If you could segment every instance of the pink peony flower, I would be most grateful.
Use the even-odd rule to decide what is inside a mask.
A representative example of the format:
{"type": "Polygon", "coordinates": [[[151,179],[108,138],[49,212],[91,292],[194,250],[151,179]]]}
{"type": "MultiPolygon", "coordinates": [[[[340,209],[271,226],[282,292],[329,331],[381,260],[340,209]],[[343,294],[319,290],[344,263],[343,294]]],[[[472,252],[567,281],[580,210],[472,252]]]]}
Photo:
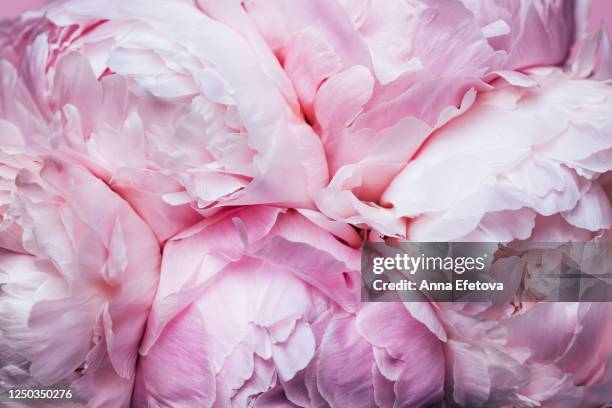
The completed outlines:
{"type": "Polygon", "coordinates": [[[512,69],[562,63],[583,24],[583,8],[567,3],[526,1],[513,3],[465,2],[477,15],[456,1],[370,1],[348,2],[296,2],[255,2],[244,5],[272,48],[282,61],[289,77],[293,82],[305,112],[321,135],[333,177],[329,185],[317,195],[316,204],[328,216],[360,226],[369,225],[388,235],[405,236],[405,223],[393,215],[379,199],[392,180],[413,156],[433,131],[468,109],[474,100],[475,92],[492,89],[488,82],[498,76],[517,86],[534,86],[531,79],[512,69]]]}
{"type": "Polygon", "coordinates": [[[407,2],[395,1],[354,2],[278,1],[246,3],[245,8],[283,63],[283,67],[294,84],[305,114],[321,136],[333,178],[329,186],[318,194],[316,200],[318,207],[331,218],[362,226],[367,224],[387,233],[401,229],[402,225],[377,204],[380,195],[435,127],[439,127],[469,107],[473,100],[475,89],[486,89],[485,77],[501,75],[495,72],[503,68],[504,54],[492,49],[471,13],[458,2],[407,2]]]}
{"type": "Polygon", "coordinates": [[[76,401],[86,401],[92,406],[129,406],[135,373],[138,347],[157,285],[160,256],[159,245],[150,229],[118,195],[84,169],[50,158],[43,159],[26,149],[5,146],[0,150],[1,198],[0,282],[2,290],[0,294],[0,388],[49,387],[72,388],[76,401]]]}
{"type": "Polygon", "coordinates": [[[322,230],[295,211],[286,212],[270,207],[255,207],[228,211],[203,221],[173,238],[165,245],[160,284],[141,351],[144,356],[140,364],[136,392],[135,406],[175,405],[192,406],[245,406],[260,394],[291,380],[310,363],[314,356],[319,320],[336,310],[355,311],[358,304],[359,279],[359,252],[338,242],[332,235],[322,230]]]}
{"type": "Polygon", "coordinates": [[[591,273],[601,273],[611,259],[577,251],[505,256],[493,271],[524,296],[505,303],[361,302],[360,246],[365,242],[450,241],[586,242],[606,246],[612,226],[612,45],[605,29],[585,35],[587,2],[547,0],[57,0],[15,19],[0,21],[0,391],[47,387],[70,388],[76,397],[59,405],[91,407],[300,407],[309,408],[600,407],[612,401],[612,327],[609,303],[538,303],[549,287],[546,274],[567,256],[591,273]]]}
{"type": "Polygon", "coordinates": [[[163,241],[198,220],[198,211],[206,214],[216,207],[231,205],[274,204],[306,208],[313,207],[312,198],[327,182],[327,168],[319,139],[301,117],[298,103],[290,83],[272,54],[261,40],[244,38],[231,28],[202,14],[195,5],[180,1],[113,1],[101,3],[76,0],[49,6],[48,10],[20,19],[2,39],[2,76],[7,83],[1,88],[5,96],[16,95],[15,108],[5,106],[0,116],[21,130],[28,143],[56,149],[85,161],[95,174],[108,182],[130,202],[163,241]]]}

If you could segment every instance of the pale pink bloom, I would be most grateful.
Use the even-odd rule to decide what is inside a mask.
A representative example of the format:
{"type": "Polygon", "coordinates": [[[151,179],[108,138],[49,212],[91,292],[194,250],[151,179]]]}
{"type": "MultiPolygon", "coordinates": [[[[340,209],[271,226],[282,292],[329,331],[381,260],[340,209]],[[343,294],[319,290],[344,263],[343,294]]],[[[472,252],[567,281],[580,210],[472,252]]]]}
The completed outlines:
{"type": "Polygon", "coordinates": [[[165,246],[160,284],[141,350],[143,355],[139,368],[135,401],[136,406],[245,406],[260,394],[292,379],[311,362],[318,344],[316,330],[319,321],[336,310],[357,311],[359,290],[359,252],[341,243],[294,210],[285,211],[270,207],[247,208],[226,211],[201,222],[172,238],[165,246]]]}
{"type": "MultiPolygon", "coordinates": [[[[293,83],[305,115],[321,136],[333,179],[327,188],[317,194],[316,205],[328,216],[360,226],[369,225],[389,235],[402,228],[402,224],[377,203],[381,194],[397,173],[415,153],[434,128],[441,126],[470,106],[477,90],[487,89],[487,79],[503,75],[514,81],[525,81],[521,74],[500,72],[507,57],[503,51],[496,52],[490,45],[472,14],[458,1],[339,1],[293,1],[246,2],[244,7],[283,64],[283,68],[293,83]]],[[[201,1],[206,9],[235,8],[230,15],[237,19],[241,14],[236,3],[221,5],[201,1]]]]}
{"type": "Polygon", "coordinates": [[[158,281],[160,248],[151,230],[118,195],[84,169],[50,158],[42,159],[31,151],[5,145],[0,151],[0,234],[0,282],[2,289],[0,296],[0,383],[2,389],[56,386],[73,390],[75,399],[93,407],[104,406],[128,407],[130,403],[139,346],[158,281]]]}
{"type": "MultiPolygon", "coordinates": [[[[533,80],[512,69],[563,63],[585,19],[584,8],[569,2],[546,1],[542,2],[466,2],[476,15],[459,1],[293,1],[246,2],[244,7],[281,61],[296,90],[305,114],[321,135],[333,178],[328,186],[317,195],[316,204],[329,217],[356,225],[372,227],[387,235],[405,236],[405,225],[379,199],[396,175],[410,160],[433,131],[467,110],[474,101],[476,92],[490,90],[489,82],[500,76],[510,83],[522,87],[535,86],[533,80]]],[[[237,20],[241,13],[233,3],[223,6],[201,1],[206,9],[236,9],[225,14],[237,20]]]]}
{"type": "Polygon", "coordinates": [[[610,202],[598,181],[599,176],[612,170],[612,91],[607,84],[590,80],[571,79],[556,69],[531,70],[530,78],[539,84],[533,88],[520,88],[505,84],[496,84],[497,90],[481,95],[469,111],[432,135],[431,139],[393,181],[382,197],[382,202],[391,206],[396,217],[410,217],[406,235],[412,240],[474,240],[507,241],[530,238],[542,241],[588,240],[612,224],[612,210],[610,202]]]}
{"type": "Polygon", "coordinates": [[[131,203],[162,240],[197,221],[200,213],[209,215],[217,207],[230,205],[275,204],[304,208],[313,207],[313,197],[328,181],[327,167],[319,138],[301,117],[299,105],[289,81],[263,40],[244,38],[229,26],[210,18],[190,2],[176,1],[113,0],[102,2],[77,0],[50,4],[45,12],[31,14],[8,27],[0,38],[4,59],[2,63],[3,95],[15,95],[14,106],[3,107],[0,117],[20,128],[27,142],[57,149],[84,162],[131,203]]]}
{"type": "MultiPolygon", "coordinates": [[[[399,236],[413,240],[560,241],[608,240],[612,221],[612,110],[610,42],[604,30],[583,39],[585,2],[546,0],[250,0],[60,0],[0,27],[0,388],[70,386],[84,405],[95,407],[413,407],[588,407],[604,405],[612,396],[612,328],[607,304],[541,303],[471,304],[399,303],[359,304],[359,246],[362,240],[392,242],[399,236]]],[[[533,291],[547,289],[535,273],[544,269],[536,255],[527,261],[511,258],[500,264],[501,271],[527,267],[533,291]]]]}

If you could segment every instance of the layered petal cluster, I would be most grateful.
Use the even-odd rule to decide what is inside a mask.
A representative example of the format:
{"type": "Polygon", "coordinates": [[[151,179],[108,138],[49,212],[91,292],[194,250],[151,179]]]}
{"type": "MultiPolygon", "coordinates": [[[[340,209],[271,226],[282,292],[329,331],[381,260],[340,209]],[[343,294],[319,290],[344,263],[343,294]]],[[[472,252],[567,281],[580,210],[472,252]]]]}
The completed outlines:
{"type": "Polygon", "coordinates": [[[585,5],[577,2],[535,1],[506,2],[458,1],[396,1],[323,2],[285,1],[252,2],[244,5],[283,64],[285,71],[294,84],[306,115],[321,135],[333,177],[328,187],[317,195],[316,204],[329,217],[363,227],[368,225],[388,235],[405,236],[405,224],[389,212],[381,196],[395,176],[411,159],[433,131],[464,111],[473,103],[475,92],[490,89],[490,80],[498,76],[519,87],[535,85],[532,80],[516,70],[536,65],[555,65],[563,63],[582,28],[585,5]]]}
{"type": "Polygon", "coordinates": [[[530,72],[529,77],[539,84],[534,88],[520,88],[506,84],[496,84],[496,90],[482,94],[470,110],[444,128],[437,131],[419,153],[392,182],[382,197],[383,202],[392,206],[397,217],[411,217],[406,234],[412,240],[458,240],[507,241],[530,238],[544,242],[590,239],[612,226],[612,207],[598,180],[600,176],[612,170],[612,90],[606,83],[570,78],[556,69],[542,68],[530,72]],[[443,182],[445,189],[437,188],[443,182]]]}
{"type": "MultiPolygon", "coordinates": [[[[491,47],[472,13],[457,1],[360,1],[356,2],[298,1],[275,1],[246,3],[245,8],[283,64],[284,69],[294,85],[305,114],[320,134],[333,178],[329,186],[317,195],[316,204],[329,217],[361,226],[369,225],[388,233],[403,228],[379,203],[380,195],[431,132],[470,106],[477,90],[485,90],[488,86],[484,80],[503,68],[506,56],[491,47]]],[[[511,75],[518,80],[523,78],[519,75],[511,75]]]]}
{"type": "Polygon", "coordinates": [[[248,406],[260,394],[270,391],[278,384],[290,381],[311,362],[320,337],[317,327],[335,310],[355,311],[358,305],[359,277],[359,251],[338,242],[331,234],[323,231],[301,214],[272,207],[247,208],[230,210],[203,221],[173,238],[165,246],[160,284],[143,345],[135,402],[137,406],[248,406]]]}
{"type": "Polygon", "coordinates": [[[163,240],[197,221],[199,211],[205,213],[219,206],[235,205],[272,204],[304,208],[312,207],[313,196],[326,184],[328,173],[321,143],[311,128],[305,124],[291,85],[271,52],[258,41],[243,38],[229,27],[208,17],[192,4],[180,1],[113,1],[108,2],[70,1],[19,21],[13,31],[4,37],[2,76],[7,83],[2,90],[9,106],[3,106],[0,116],[20,129],[28,143],[61,150],[84,159],[97,175],[108,182],[130,202],[163,240]]]}
{"type": "Polygon", "coordinates": [[[17,387],[46,387],[55,386],[73,389],[76,401],[88,402],[92,406],[129,406],[134,381],[138,348],[157,286],[159,273],[160,251],[158,242],[150,229],[120,197],[85,169],[51,158],[44,158],[20,147],[3,147],[0,151],[1,186],[0,261],[0,348],[1,352],[0,383],[2,390],[17,387]]]}
{"type": "MultiPolygon", "coordinates": [[[[605,30],[585,36],[586,1],[570,0],[57,0],[13,20],[0,21],[0,389],[70,387],[76,397],[65,404],[86,407],[316,407],[320,408],[599,407],[612,400],[612,324],[609,303],[539,303],[537,290],[547,290],[538,278],[562,256],[509,256],[496,264],[498,276],[523,276],[529,285],[512,282],[517,292],[534,289],[534,296],[503,303],[361,303],[360,245],[367,242],[501,241],[610,243],[612,223],[612,45],[605,30]]],[[[609,258],[587,265],[596,273],[609,258]]]]}

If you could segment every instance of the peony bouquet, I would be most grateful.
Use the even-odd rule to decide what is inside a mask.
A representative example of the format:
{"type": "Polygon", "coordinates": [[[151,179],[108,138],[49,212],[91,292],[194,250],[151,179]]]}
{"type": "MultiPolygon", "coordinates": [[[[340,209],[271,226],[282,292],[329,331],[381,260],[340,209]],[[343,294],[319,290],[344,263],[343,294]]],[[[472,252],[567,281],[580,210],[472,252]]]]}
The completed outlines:
{"type": "MultiPolygon", "coordinates": [[[[605,28],[587,34],[588,1],[572,0],[59,0],[0,23],[0,403],[10,407],[211,407],[398,408],[507,407],[596,408],[612,402],[612,302],[549,302],[520,298],[494,305],[486,302],[362,302],[361,248],[366,244],[408,242],[582,242],[603,245],[612,241],[612,44],[605,28]],[[27,391],[69,390],[70,398],[42,399],[27,391]]],[[[533,268],[546,266],[550,256],[531,259],[533,268]]]]}

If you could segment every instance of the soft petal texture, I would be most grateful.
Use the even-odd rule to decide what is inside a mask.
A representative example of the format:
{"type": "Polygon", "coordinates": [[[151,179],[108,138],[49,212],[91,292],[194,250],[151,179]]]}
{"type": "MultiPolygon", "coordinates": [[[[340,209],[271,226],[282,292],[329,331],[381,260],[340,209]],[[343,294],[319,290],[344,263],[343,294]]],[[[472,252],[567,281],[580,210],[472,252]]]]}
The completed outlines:
{"type": "Polygon", "coordinates": [[[305,115],[320,133],[333,178],[328,187],[317,195],[316,202],[321,211],[333,219],[340,220],[359,226],[371,225],[384,233],[403,235],[403,223],[394,222],[387,209],[379,205],[380,196],[389,183],[413,156],[432,131],[468,108],[473,101],[476,90],[488,89],[484,79],[502,67],[506,57],[502,51],[497,52],[490,46],[473,16],[459,1],[294,1],[245,2],[246,12],[255,22],[270,46],[281,61],[294,86],[305,115]]]}
{"type": "MultiPolygon", "coordinates": [[[[513,69],[522,69],[537,65],[558,65],[563,64],[585,23],[585,6],[582,2],[526,1],[358,1],[318,2],[294,0],[287,2],[248,2],[245,7],[280,60],[293,83],[305,114],[320,132],[333,178],[329,186],[318,194],[316,201],[318,207],[329,217],[363,227],[368,225],[388,235],[406,236],[405,223],[397,219],[380,200],[382,193],[402,168],[410,161],[431,132],[467,110],[474,100],[475,92],[489,89],[486,83],[499,76],[516,86],[533,87],[536,83],[513,69]]],[[[231,14],[236,20],[241,13],[235,10],[231,14]]],[[[236,2],[226,8],[238,7],[236,2]]]]}
{"type": "Polygon", "coordinates": [[[45,13],[21,19],[5,43],[2,77],[11,83],[3,87],[6,93],[12,87],[16,95],[17,109],[7,107],[0,117],[14,124],[33,143],[58,149],[85,162],[99,176],[116,187],[153,228],[160,239],[164,240],[197,221],[199,212],[208,213],[221,206],[263,204],[276,204],[301,208],[313,208],[313,196],[327,183],[328,173],[322,146],[314,131],[303,120],[294,92],[274,56],[259,37],[244,38],[230,26],[211,19],[194,4],[166,0],[125,2],[118,0],[101,3],[76,0],[49,6],[45,13]]]}
{"type": "Polygon", "coordinates": [[[292,380],[284,385],[285,393],[290,401],[301,407],[392,407],[396,406],[415,407],[434,405],[442,400],[446,372],[442,344],[422,323],[411,317],[401,304],[373,304],[365,306],[355,315],[340,311],[330,311],[322,315],[313,325],[318,345],[312,363],[292,380]]]}
{"type": "Polygon", "coordinates": [[[160,286],[142,347],[143,358],[140,365],[135,404],[149,406],[171,406],[178,400],[187,405],[210,406],[245,406],[260,394],[273,389],[277,384],[291,380],[310,363],[315,353],[316,341],[313,327],[322,312],[335,309],[355,312],[358,302],[359,252],[345,245],[295,211],[284,211],[270,207],[245,208],[225,211],[196,225],[173,238],[165,245],[160,286]],[[168,354],[175,354],[194,360],[169,365],[168,354]],[[166,384],[168,376],[185,379],[166,384]],[[199,372],[192,381],[194,366],[199,372]]]}
{"type": "Polygon", "coordinates": [[[502,50],[508,53],[508,58],[504,65],[506,69],[523,69],[535,66],[553,66],[563,64],[569,55],[571,48],[574,43],[586,29],[587,19],[588,2],[579,0],[558,1],[554,0],[520,0],[516,1],[500,0],[483,1],[479,0],[461,0],[474,14],[483,31],[492,47],[497,50],[502,50]]]}
{"type": "Polygon", "coordinates": [[[79,400],[92,407],[110,406],[129,407],[139,346],[158,281],[160,252],[158,243],[151,230],[118,195],[84,169],[50,158],[44,158],[19,148],[2,148],[0,156],[2,202],[2,236],[0,254],[0,281],[2,288],[0,295],[0,347],[3,351],[0,373],[3,387],[23,387],[70,386],[79,400]]]}
{"type": "MultiPolygon", "coordinates": [[[[480,97],[470,111],[435,133],[418,155],[393,181],[383,195],[383,203],[392,206],[396,217],[409,217],[408,238],[416,240],[458,240],[507,241],[531,238],[536,225],[544,223],[541,217],[555,217],[576,231],[591,232],[591,236],[612,226],[612,208],[598,181],[599,177],[612,169],[612,91],[607,85],[591,80],[572,80],[556,70],[534,70],[530,76],[539,83],[539,87],[526,89],[505,85],[480,97]],[[443,189],[437,188],[441,183],[448,187],[443,189]]],[[[538,240],[554,241],[555,228],[539,231],[538,240]]]]}
{"type": "Polygon", "coordinates": [[[573,72],[577,77],[584,78],[590,78],[606,81],[612,79],[612,43],[606,27],[602,25],[598,31],[589,35],[580,42],[577,46],[577,52],[571,62],[571,67],[573,72]]]}
{"type": "Polygon", "coordinates": [[[402,239],[429,241],[508,241],[609,243],[612,223],[612,121],[610,40],[605,29],[585,36],[585,0],[55,0],[37,11],[0,23],[0,388],[71,387],[79,399],[59,406],[117,407],[450,408],[460,407],[593,408],[612,402],[612,323],[609,303],[536,302],[550,291],[548,276],[565,257],[597,274],[612,264],[612,253],[596,259],[561,246],[524,257],[511,253],[497,264],[494,274],[503,278],[521,271],[524,281],[505,279],[522,297],[506,303],[360,303],[360,246],[365,242],[394,244],[402,239]]]}

